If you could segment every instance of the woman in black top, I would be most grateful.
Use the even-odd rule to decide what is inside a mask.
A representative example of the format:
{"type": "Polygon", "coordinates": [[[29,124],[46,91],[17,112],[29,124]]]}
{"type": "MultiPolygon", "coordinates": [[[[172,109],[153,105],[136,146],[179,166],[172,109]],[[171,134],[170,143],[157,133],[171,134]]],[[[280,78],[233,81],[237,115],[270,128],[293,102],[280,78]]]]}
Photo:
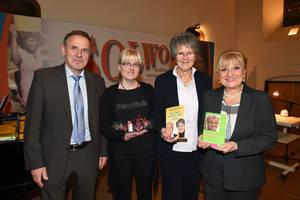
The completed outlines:
{"type": "Polygon", "coordinates": [[[137,196],[139,200],[145,199],[152,199],[152,192],[151,188],[154,157],[154,137],[150,128],[151,124],[150,115],[150,110],[153,87],[150,85],[137,80],[139,74],[142,66],[142,60],[140,54],[134,49],[128,48],[121,52],[118,63],[118,70],[121,76],[120,82],[106,89],[103,95],[101,106],[100,118],[101,128],[101,133],[109,139],[108,147],[109,165],[109,181],[112,187],[113,199],[131,199],[131,193],[132,173],[135,173],[137,196]]]}
{"type": "Polygon", "coordinates": [[[264,151],[272,148],[277,143],[277,134],[275,117],[270,97],[267,93],[250,88],[245,84],[246,70],[247,65],[246,58],[240,51],[234,50],[224,51],[219,58],[217,64],[217,74],[219,79],[223,86],[214,90],[205,92],[203,96],[203,116],[205,112],[219,113],[227,115],[225,135],[225,143],[220,146],[213,146],[202,141],[203,122],[200,128],[201,134],[198,139],[198,147],[205,149],[202,161],[201,170],[204,181],[204,186],[205,200],[256,200],[260,190],[265,183],[264,151]]]}

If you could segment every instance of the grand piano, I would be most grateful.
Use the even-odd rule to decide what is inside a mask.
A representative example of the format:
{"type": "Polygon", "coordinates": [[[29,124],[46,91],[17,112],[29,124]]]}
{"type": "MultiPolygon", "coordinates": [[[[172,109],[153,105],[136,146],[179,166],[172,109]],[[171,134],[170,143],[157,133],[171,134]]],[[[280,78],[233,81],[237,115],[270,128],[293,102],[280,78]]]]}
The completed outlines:
{"type": "Polygon", "coordinates": [[[23,135],[22,131],[20,127],[20,123],[25,123],[21,121],[20,114],[16,113],[11,114],[0,114],[0,131],[4,132],[8,125],[8,124],[15,128],[16,134],[16,139],[11,139],[3,141],[4,140],[0,141],[0,152],[1,156],[0,169],[0,191],[1,199],[9,200],[16,199],[21,199],[36,189],[36,186],[32,180],[31,175],[29,171],[25,171],[24,157],[23,146],[23,135]]]}

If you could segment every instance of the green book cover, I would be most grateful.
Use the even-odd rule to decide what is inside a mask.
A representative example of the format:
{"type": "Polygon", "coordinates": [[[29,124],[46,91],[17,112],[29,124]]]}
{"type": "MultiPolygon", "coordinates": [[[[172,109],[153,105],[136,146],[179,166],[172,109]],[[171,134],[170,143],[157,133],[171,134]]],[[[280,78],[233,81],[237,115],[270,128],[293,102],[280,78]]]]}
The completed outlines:
{"type": "Polygon", "coordinates": [[[223,144],[224,144],[225,140],[226,133],[226,129],[227,115],[225,114],[216,113],[206,112],[205,115],[204,126],[202,140],[204,142],[209,143],[212,145],[219,146],[223,144]]]}

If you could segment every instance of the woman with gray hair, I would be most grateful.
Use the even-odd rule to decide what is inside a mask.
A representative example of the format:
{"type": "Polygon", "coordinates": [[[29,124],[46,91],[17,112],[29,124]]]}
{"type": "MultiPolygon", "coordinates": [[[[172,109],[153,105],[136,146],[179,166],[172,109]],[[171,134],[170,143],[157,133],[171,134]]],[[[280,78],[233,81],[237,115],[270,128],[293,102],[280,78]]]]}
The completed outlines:
{"type": "Polygon", "coordinates": [[[198,128],[202,117],[202,93],[211,88],[211,80],[207,75],[196,70],[193,66],[196,59],[196,55],[199,51],[199,44],[197,38],[190,33],[186,32],[177,35],[172,38],[170,44],[171,53],[177,65],[171,70],[157,77],[155,83],[155,91],[154,93],[152,115],[156,129],[160,134],[156,141],[156,145],[159,156],[162,181],[162,199],[166,200],[170,199],[175,200],[189,199],[190,200],[198,200],[198,195],[200,188],[201,177],[199,171],[199,167],[201,155],[197,149],[198,128]],[[183,141],[168,137],[166,129],[166,108],[179,105],[184,105],[186,115],[185,124],[185,132],[187,140],[183,141]]]}

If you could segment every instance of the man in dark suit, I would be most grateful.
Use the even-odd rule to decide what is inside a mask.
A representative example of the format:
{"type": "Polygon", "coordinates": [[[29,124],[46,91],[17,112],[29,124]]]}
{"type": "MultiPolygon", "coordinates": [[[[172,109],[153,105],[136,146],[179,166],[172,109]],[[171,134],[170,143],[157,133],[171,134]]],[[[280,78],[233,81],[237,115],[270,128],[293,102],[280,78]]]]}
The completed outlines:
{"type": "Polygon", "coordinates": [[[27,103],[26,120],[24,137],[24,152],[26,169],[30,170],[34,180],[41,189],[41,199],[65,199],[65,194],[66,182],[71,175],[72,179],[72,195],[73,199],[93,199],[98,169],[103,167],[107,160],[106,140],[99,134],[99,104],[102,93],[105,87],[103,79],[96,75],[84,69],[88,62],[91,51],[91,41],[89,36],[86,32],[80,31],[72,31],[65,36],[62,47],[62,53],[65,58],[65,63],[59,66],[38,70],[35,72],[30,91],[27,103]]]}

